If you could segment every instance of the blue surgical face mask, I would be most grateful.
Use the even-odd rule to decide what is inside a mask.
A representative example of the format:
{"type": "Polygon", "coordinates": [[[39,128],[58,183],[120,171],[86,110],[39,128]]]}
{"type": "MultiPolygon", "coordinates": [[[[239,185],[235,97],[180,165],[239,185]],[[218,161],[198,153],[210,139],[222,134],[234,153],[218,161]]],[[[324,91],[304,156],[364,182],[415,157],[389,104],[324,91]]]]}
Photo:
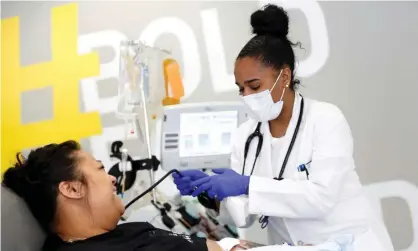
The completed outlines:
{"type": "Polygon", "coordinates": [[[280,99],[278,102],[274,103],[273,99],[270,92],[274,89],[280,78],[283,70],[281,70],[272,88],[269,91],[268,89],[261,92],[249,95],[243,97],[243,101],[250,111],[250,116],[255,120],[261,122],[267,122],[271,120],[276,119],[280,114],[282,110],[283,106],[283,96],[286,88],[284,88],[280,99]]]}

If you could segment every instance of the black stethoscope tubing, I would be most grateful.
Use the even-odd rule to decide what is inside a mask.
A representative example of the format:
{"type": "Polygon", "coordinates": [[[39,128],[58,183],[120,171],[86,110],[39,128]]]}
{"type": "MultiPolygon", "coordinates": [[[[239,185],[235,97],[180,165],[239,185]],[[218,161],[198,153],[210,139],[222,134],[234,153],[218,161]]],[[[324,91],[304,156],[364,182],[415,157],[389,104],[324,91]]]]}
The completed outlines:
{"type": "MultiPolygon", "coordinates": [[[[242,175],[246,174],[245,173],[245,167],[248,154],[251,143],[254,138],[258,138],[257,146],[256,151],[255,157],[250,175],[252,175],[254,171],[255,165],[261,151],[261,150],[263,143],[263,136],[260,131],[261,123],[262,122],[258,122],[257,126],[254,132],[249,135],[246,141],[244,151],[244,160],[242,170],[242,175]]],[[[297,137],[298,132],[299,130],[303,115],[304,105],[304,100],[302,96],[299,115],[296,127],[294,132],[284,160],[278,177],[274,179],[280,180],[284,179],[282,178],[288,161],[295,142],[297,137]]]]}
{"type": "MultiPolygon", "coordinates": [[[[253,139],[258,138],[257,146],[256,151],[255,157],[251,171],[250,175],[252,175],[254,171],[255,165],[261,151],[263,143],[263,136],[260,131],[261,126],[261,122],[258,122],[255,131],[249,135],[246,141],[244,149],[244,160],[242,170],[242,175],[246,174],[245,173],[245,166],[250,146],[253,139]]],[[[299,115],[296,127],[291,140],[278,177],[273,179],[282,180],[284,172],[292,150],[297,137],[300,126],[302,120],[304,107],[304,100],[301,94],[301,102],[299,115]]],[[[261,227],[264,228],[268,225],[268,216],[261,216],[258,223],[261,223],[261,227]]]]}

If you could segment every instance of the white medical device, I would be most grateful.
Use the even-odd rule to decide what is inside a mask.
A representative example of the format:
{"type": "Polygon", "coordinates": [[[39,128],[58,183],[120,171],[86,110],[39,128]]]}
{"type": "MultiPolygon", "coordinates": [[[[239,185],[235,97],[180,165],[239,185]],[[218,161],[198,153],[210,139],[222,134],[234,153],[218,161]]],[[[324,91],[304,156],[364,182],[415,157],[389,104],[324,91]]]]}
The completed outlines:
{"type": "Polygon", "coordinates": [[[209,102],[207,103],[202,103],[182,104],[164,107],[164,116],[162,124],[161,158],[162,168],[166,170],[176,169],[180,170],[195,169],[230,168],[230,157],[232,142],[232,134],[238,127],[241,123],[245,122],[248,118],[247,110],[241,102],[209,102]]]}

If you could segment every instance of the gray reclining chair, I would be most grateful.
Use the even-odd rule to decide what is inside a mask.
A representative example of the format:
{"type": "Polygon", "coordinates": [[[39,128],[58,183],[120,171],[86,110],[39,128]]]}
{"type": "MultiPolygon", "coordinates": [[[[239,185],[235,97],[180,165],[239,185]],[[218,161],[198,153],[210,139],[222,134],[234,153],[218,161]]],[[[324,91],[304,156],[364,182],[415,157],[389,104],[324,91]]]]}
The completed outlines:
{"type": "Polygon", "coordinates": [[[8,251],[41,251],[44,242],[46,237],[45,234],[31,213],[23,200],[9,189],[1,185],[1,250],[8,251]]]}

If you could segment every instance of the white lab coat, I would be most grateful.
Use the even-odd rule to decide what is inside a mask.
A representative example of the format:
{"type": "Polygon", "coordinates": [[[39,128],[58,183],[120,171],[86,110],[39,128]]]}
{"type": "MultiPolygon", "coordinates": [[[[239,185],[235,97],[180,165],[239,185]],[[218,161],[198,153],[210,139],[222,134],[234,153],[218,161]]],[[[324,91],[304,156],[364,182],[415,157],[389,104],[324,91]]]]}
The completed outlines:
{"type": "MultiPolygon", "coordinates": [[[[264,136],[263,147],[253,174],[250,179],[248,196],[231,197],[222,201],[220,208],[220,220],[225,221],[231,220],[239,227],[249,227],[256,219],[258,224],[259,215],[270,215],[268,229],[268,245],[281,244],[285,242],[297,245],[308,244],[317,245],[325,242],[331,237],[351,233],[354,237],[354,251],[394,251],[393,246],[383,222],[374,211],[362,191],[362,187],[355,169],[355,164],[353,158],[353,140],[349,126],[341,111],[333,105],[304,98],[304,112],[298,135],[284,173],[283,180],[274,180],[278,175],[296,126],[300,109],[301,97],[296,95],[292,118],[289,125],[284,140],[284,148],[279,152],[271,153],[271,143],[272,137],[269,131],[268,123],[263,123],[261,130],[264,136]],[[298,172],[297,166],[312,161],[308,166],[309,176],[309,181],[305,172],[298,172]],[[279,163],[272,163],[271,154],[279,154],[279,163]]],[[[231,160],[232,169],[241,174],[243,163],[244,146],[247,138],[255,129],[257,122],[253,120],[249,120],[241,125],[235,134],[231,160]]],[[[250,175],[257,143],[254,139],[248,154],[245,175],[250,175]]]]}

